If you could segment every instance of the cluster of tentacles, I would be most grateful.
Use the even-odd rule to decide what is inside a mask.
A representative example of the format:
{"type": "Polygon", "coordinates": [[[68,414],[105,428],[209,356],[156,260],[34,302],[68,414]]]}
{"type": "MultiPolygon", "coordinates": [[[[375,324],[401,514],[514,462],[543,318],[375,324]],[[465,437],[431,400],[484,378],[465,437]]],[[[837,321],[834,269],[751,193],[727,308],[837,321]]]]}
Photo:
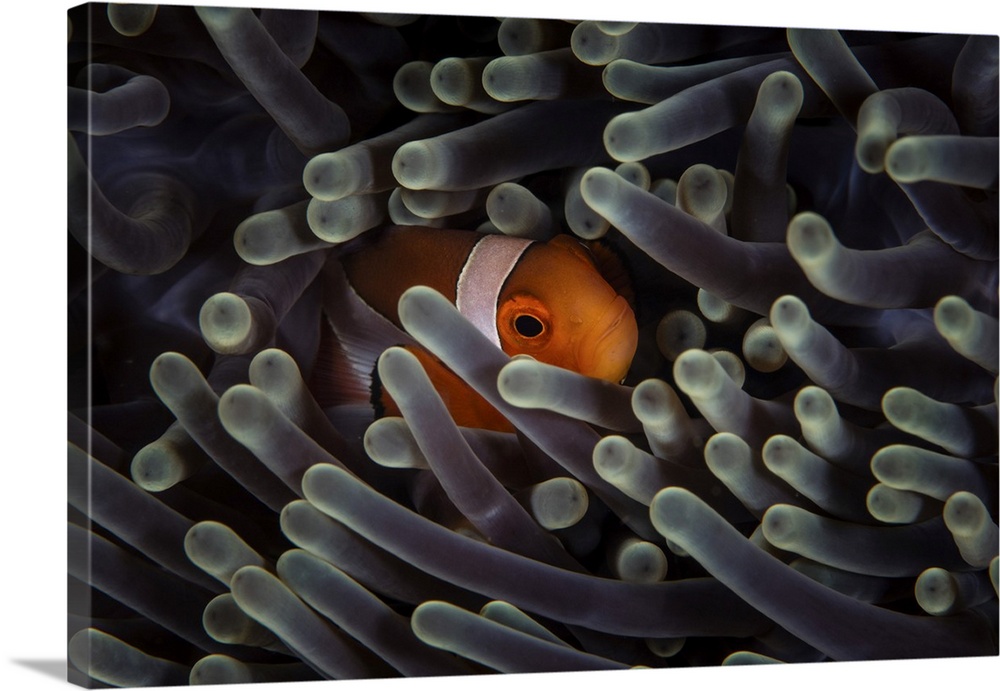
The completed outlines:
{"type": "MultiPolygon", "coordinates": [[[[79,684],[115,686],[548,671],[997,654],[997,84],[998,37],[562,21],[91,4],[69,11],[70,387],[69,654],[79,684]],[[359,410],[322,410],[307,387],[319,345],[326,278],[344,245],[392,223],[464,228],[544,239],[559,231],[608,241],[631,267],[640,326],[640,347],[625,384],[611,385],[500,352],[436,291],[414,286],[400,301],[400,342],[415,341],[439,358],[514,422],[516,434],[457,428],[409,351],[389,347],[376,364],[404,415],[360,424],[359,410]]],[[[337,303],[360,334],[373,327],[370,310],[346,291],[337,303]]]]}

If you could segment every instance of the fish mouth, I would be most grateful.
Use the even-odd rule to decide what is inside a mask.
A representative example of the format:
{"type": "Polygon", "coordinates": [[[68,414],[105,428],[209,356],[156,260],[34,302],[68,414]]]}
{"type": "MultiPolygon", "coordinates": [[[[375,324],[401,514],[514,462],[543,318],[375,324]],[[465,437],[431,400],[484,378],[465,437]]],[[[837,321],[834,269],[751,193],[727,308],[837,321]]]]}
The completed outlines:
{"type": "Polygon", "coordinates": [[[581,340],[577,353],[579,371],[585,375],[617,383],[623,380],[629,369],[637,347],[638,339],[638,331],[634,313],[624,297],[618,295],[603,312],[585,338],[581,340]]]}

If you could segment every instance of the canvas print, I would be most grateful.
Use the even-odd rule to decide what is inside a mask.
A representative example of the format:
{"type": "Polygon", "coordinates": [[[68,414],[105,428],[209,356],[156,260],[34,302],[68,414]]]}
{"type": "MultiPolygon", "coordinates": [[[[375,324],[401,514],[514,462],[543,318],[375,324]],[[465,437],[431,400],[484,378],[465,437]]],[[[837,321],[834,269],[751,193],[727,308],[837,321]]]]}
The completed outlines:
{"type": "Polygon", "coordinates": [[[529,18],[92,3],[68,11],[69,376],[68,445],[68,652],[70,680],[88,688],[850,661],[997,655],[998,36],[529,18]]]}

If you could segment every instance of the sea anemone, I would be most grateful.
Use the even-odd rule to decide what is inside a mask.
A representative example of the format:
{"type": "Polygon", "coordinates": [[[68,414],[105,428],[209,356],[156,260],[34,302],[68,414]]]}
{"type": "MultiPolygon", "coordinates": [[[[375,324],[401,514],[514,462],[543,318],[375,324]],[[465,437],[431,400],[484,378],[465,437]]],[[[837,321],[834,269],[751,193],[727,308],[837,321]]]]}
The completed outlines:
{"type": "Polygon", "coordinates": [[[129,686],[973,656],[997,655],[998,40],[997,36],[141,5],[88,4],[69,11],[69,655],[73,682],[129,686]],[[370,404],[327,405],[313,386],[327,317],[357,334],[388,327],[341,280],[340,257],[392,224],[458,228],[543,240],[564,232],[611,247],[630,269],[639,327],[639,348],[623,383],[605,382],[500,351],[439,292],[415,285],[399,300],[398,342],[431,352],[510,421],[513,433],[457,427],[410,348],[390,347],[369,364],[402,413],[377,419],[370,404]]]}

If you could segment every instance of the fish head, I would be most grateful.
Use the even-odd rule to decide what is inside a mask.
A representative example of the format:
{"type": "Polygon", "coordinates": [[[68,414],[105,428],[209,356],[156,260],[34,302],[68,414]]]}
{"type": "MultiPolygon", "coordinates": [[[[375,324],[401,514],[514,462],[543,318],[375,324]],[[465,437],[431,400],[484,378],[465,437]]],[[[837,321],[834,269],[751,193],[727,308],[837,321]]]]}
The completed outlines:
{"type": "Polygon", "coordinates": [[[602,275],[588,249],[573,237],[562,235],[548,242],[535,244],[523,257],[508,279],[498,301],[497,328],[504,351],[510,355],[527,354],[542,362],[608,381],[619,382],[625,377],[635,353],[638,337],[636,318],[628,300],[617,292],[602,275]]]}

